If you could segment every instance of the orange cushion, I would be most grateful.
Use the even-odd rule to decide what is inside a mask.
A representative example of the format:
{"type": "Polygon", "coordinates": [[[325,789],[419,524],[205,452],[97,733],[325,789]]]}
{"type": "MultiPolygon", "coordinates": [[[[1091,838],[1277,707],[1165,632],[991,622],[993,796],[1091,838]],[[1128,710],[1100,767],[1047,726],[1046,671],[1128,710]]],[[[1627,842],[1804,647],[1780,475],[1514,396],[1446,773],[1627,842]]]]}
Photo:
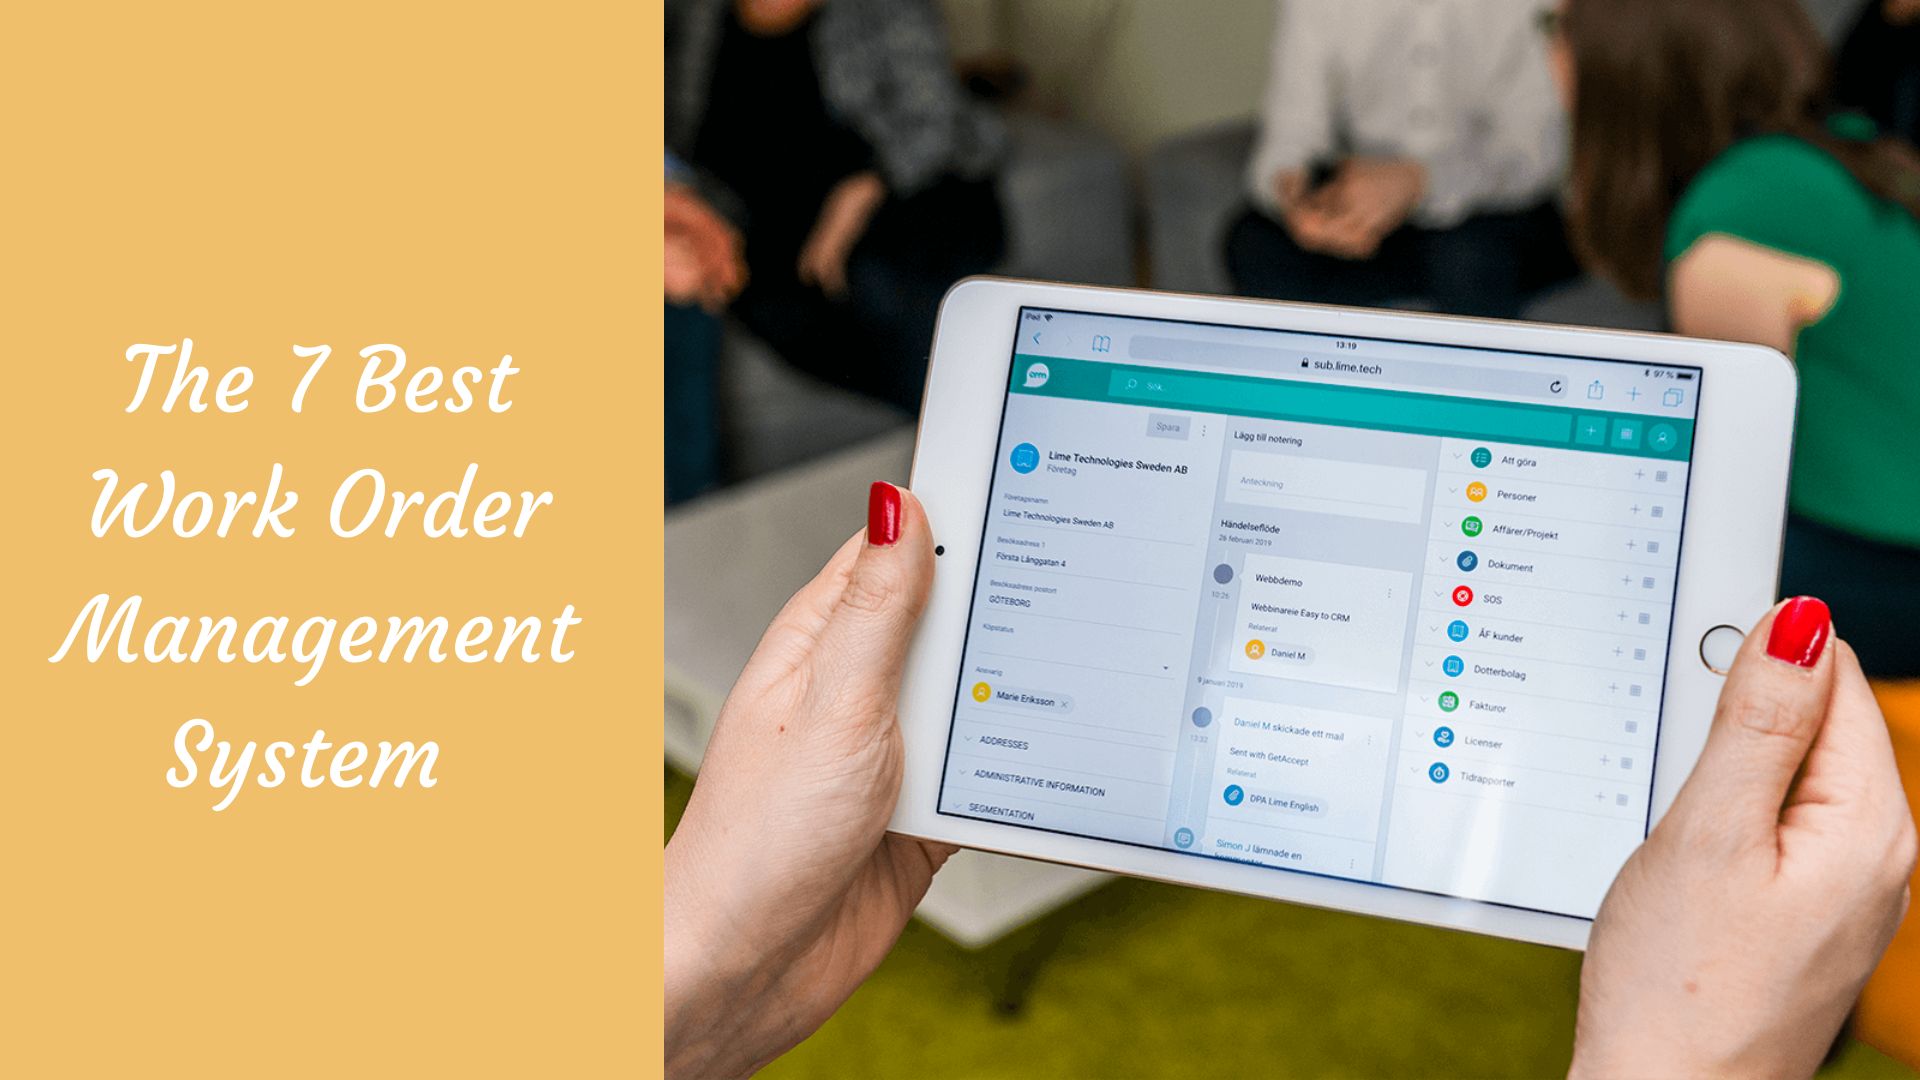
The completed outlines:
{"type": "MultiPolygon", "coordinates": [[[[1856,1035],[1912,1068],[1920,1069],[1920,871],[1912,883],[1916,900],[1881,963],[1865,989],[1854,1020],[1856,1035]]],[[[1920,680],[1895,683],[1875,683],[1874,690],[1887,720],[1910,806],[1920,819],[1920,680]]]]}

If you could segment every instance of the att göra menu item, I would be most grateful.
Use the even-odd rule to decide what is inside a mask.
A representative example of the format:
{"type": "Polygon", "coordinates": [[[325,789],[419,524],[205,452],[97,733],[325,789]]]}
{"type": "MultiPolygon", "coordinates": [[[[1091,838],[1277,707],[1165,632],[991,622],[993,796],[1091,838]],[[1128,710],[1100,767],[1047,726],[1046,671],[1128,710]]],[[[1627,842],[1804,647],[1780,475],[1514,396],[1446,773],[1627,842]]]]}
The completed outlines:
{"type": "Polygon", "coordinates": [[[941,813],[1586,918],[1647,828],[1700,370],[1566,357],[1543,369],[1538,358],[1487,350],[1022,309],[938,803],[941,813]]]}

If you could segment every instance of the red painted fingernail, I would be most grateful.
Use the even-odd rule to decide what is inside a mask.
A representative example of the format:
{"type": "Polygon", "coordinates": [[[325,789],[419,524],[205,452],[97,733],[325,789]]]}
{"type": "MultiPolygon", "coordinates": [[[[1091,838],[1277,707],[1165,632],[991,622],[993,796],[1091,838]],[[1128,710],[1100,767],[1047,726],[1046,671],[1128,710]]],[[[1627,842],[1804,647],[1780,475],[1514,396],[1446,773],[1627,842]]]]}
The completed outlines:
{"type": "Polygon", "coordinates": [[[1817,663],[1831,634],[1831,618],[1828,606],[1820,599],[1803,596],[1788,601],[1777,614],[1767,642],[1767,653],[1774,658],[1810,669],[1817,663]]]}
{"type": "Polygon", "coordinates": [[[869,543],[875,546],[890,546],[899,540],[903,519],[901,494],[896,487],[884,481],[876,481],[871,485],[869,499],[867,537],[869,543]]]}

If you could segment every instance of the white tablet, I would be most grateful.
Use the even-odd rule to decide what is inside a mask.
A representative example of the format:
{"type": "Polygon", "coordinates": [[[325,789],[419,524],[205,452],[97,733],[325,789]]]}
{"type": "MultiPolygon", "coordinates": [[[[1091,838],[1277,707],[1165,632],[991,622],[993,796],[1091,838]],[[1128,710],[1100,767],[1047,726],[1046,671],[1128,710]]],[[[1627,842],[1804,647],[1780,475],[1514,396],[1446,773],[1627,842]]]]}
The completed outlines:
{"type": "Polygon", "coordinates": [[[985,850],[1579,948],[1612,878],[1672,800],[1696,758],[1739,633],[1770,605],[1777,581],[1796,384],[1790,363],[1764,348],[1654,335],[974,278],[949,293],[941,310],[911,481],[940,544],[934,593],[914,646],[900,706],[907,765],[893,830],[985,850]]]}

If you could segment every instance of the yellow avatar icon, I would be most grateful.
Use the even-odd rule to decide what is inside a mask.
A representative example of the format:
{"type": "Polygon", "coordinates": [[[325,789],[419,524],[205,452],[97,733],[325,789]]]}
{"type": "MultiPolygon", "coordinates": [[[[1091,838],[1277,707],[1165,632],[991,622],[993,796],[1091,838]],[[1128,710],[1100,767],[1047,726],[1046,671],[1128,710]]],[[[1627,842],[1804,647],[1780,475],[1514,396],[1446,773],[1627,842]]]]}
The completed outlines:
{"type": "Polygon", "coordinates": [[[1249,659],[1256,660],[1261,659],[1266,650],[1263,642],[1256,639],[1248,641],[1245,647],[1245,653],[1249,659]]]}
{"type": "Polygon", "coordinates": [[[991,693],[991,688],[989,684],[983,681],[975,684],[972,688],[972,696],[976,702],[984,703],[989,700],[991,693]]]}
{"type": "Polygon", "coordinates": [[[1483,501],[1487,495],[1487,489],[1484,483],[1476,481],[1467,485],[1466,494],[1470,501],[1477,502],[1483,501]]]}

